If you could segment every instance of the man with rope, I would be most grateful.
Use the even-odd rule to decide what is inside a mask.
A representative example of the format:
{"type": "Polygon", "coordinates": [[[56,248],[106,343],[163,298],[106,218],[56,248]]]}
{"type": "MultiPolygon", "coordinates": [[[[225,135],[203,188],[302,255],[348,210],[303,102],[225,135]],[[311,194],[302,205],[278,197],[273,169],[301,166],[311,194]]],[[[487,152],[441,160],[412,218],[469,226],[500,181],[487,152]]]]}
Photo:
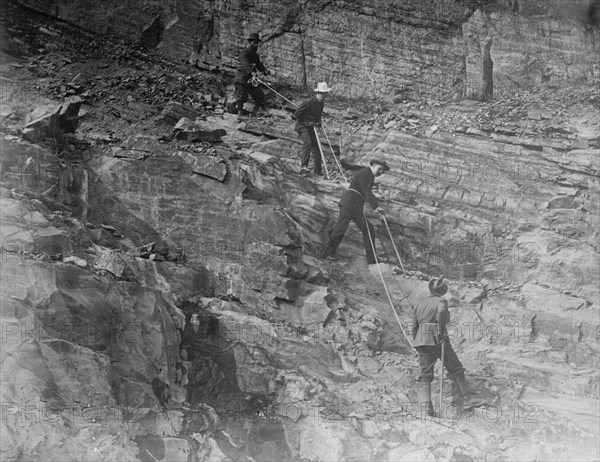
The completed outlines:
{"type": "Polygon", "coordinates": [[[434,367],[437,360],[441,358],[443,367],[448,371],[448,378],[456,384],[463,398],[463,408],[469,408],[481,403],[474,401],[474,394],[464,376],[465,369],[453,349],[447,334],[446,327],[450,320],[450,315],[446,300],[442,298],[448,291],[447,283],[441,278],[430,280],[429,287],[430,295],[420,300],[414,308],[412,326],[413,347],[417,350],[419,357],[420,373],[419,377],[418,402],[420,408],[429,416],[435,416],[431,396],[431,383],[434,377],[434,367]]]}
{"type": "Polygon", "coordinates": [[[362,232],[368,266],[376,263],[375,252],[374,229],[367,219],[364,213],[364,205],[366,200],[375,211],[383,216],[384,210],[379,206],[377,198],[373,195],[372,190],[375,178],[391,169],[384,161],[374,159],[370,161],[370,166],[362,168],[355,173],[348,189],[342,197],[338,205],[340,210],[337,223],[331,233],[328,244],[323,254],[323,258],[330,258],[334,256],[340,243],[344,236],[351,221],[355,223],[362,232]]]}
{"type": "Polygon", "coordinates": [[[308,169],[311,153],[313,153],[314,175],[322,175],[322,160],[315,130],[315,126],[320,126],[326,95],[331,91],[326,82],[319,82],[314,91],[316,95],[301,102],[294,115],[296,120],[295,129],[303,143],[301,150],[301,173],[304,174],[308,173],[308,169]]]}
{"type": "Polygon", "coordinates": [[[265,75],[271,74],[262,63],[257,52],[260,41],[258,33],[251,33],[247,39],[249,46],[240,52],[238,59],[238,67],[234,78],[235,92],[235,101],[230,104],[228,108],[230,113],[244,115],[245,113],[243,106],[248,99],[248,93],[254,98],[257,113],[264,113],[264,102],[265,96],[260,86],[254,86],[250,81],[254,70],[261,72],[265,75]]]}

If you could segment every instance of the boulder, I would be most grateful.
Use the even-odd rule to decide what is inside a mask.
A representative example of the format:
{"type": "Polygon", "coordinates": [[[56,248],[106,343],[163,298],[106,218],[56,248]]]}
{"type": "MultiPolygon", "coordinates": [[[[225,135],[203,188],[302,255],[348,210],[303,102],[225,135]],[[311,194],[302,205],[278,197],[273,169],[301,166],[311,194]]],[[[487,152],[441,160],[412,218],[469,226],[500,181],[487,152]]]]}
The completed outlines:
{"type": "Polygon", "coordinates": [[[216,142],[221,141],[221,137],[225,136],[227,133],[224,129],[220,128],[216,129],[211,129],[204,124],[197,122],[199,121],[193,122],[185,117],[182,117],[174,127],[175,139],[192,142],[216,142]]]}
{"type": "Polygon", "coordinates": [[[97,250],[100,252],[93,264],[94,268],[108,271],[116,277],[121,277],[125,268],[125,264],[119,252],[97,246],[97,250]]]}
{"type": "Polygon", "coordinates": [[[172,101],[167,103],[164,109],[160,114],[159,118],[168,124],[175,125],[184,117],[188,119],[194,120],[201,115],[194,109],[189,106],[176,102],[172,101]]]}
{"type": "Polygon", "coordinates": [[[190,165],[193,173],[199,175],[221,182],[225,180],[228,170],[226,161],[220,156],[207,156],[194,154],[184,151],[178,151],[177,156],[181,158],[189,165],[190,165]]]}
{"type": "Polygon", "coordinates": [[[78,114],[83,100],[78,97],[72,97],[65,100],[62,104],[41,106],[35,109],[27,118],[23,131],[23,137],[31,141],[36,141],[47,136],[51,136],[57,133],[74,133],[78,125],[78,114]]]}

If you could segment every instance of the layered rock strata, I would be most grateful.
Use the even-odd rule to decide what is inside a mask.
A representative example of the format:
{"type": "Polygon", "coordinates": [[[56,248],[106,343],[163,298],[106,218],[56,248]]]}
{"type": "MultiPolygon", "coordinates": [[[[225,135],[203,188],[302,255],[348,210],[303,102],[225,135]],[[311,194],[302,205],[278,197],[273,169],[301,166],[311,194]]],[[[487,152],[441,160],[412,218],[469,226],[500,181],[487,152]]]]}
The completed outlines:
{"type": "MultiPolygon", "coordinates": [[[[172,97],[188,79],[181,75],[155,76],[137,61],[129,67],[120,54],[114,62],[114,87],[92,84],[100,70],[96,56],[60,70],[71,93],[75,80],[89,86],[76,134],[37,147],[11,128],[29,102],[2,105],[1,236],[1,455],[6,460],[483,460],[598,460],[598,181],[598,133],[593,94],[580,111],[551,97],[537,108],[466,102],[451,105],[396,103],[393,113],[372,115],[330,103],[327,130],[349,163],[365,164],[373,155],[387,160],[393,168],[376,186],[407,273],[388,263],[370,272],[365,265],[360,232],[351,226],[333,263],[317,259],[337,214],[337,201],[347,187],[339,174],[331,181],[298,176],[297,137],[282,110],[269,119],[239,120],[205,98],[191,107],[181,102],[138,103],[122,88],[141,89],[156,102],[159,86],[172,97]],[[467,377],[488,406],[465,412],[457,396],[444,398],[439,419],[426,419],[416,403],[417,360],[405,336],[414,303],[427,292],[428,275],[444,273],[450,280],[451,341],[467,369],[467,377]],[[183,116],[193,121],[179,125],[215,134],[205,141],[178,139],[172,129],[183,116]],[[495,109],[514,112],[511,126],[495,109]],[[423,120],[435,125],[416,131],[423,120]],[[140,81],[137,66],[149,74],[140,81]],[[387,302],[387,288],[398,318],[387,302]]],[[[161,3],[147,4],[132,17],[130,8],[106,23],[118,25],[127,17],[130,37],[142,18],[144,46],[173,46],[174,33],[188,34],[185,21],[202,18],[196,52],[218,50],[220,24],[239,27],[239,18],[206,14],[180,20],[176,5],[164,16],[161,3]]],[[[286,30],[311,11],[317,19],[306,27],[323,41],[305,44],[307,64],[312,54],[328,58],[320,30],[332,27],[334,6],[369,25],[380,24],[382,10],[360,4],[317,2],[292,11],[274,30],[286,30]]],[[[523,2],[523,17],[544,12],[541,29],[552,23],[547,57],[567,42],[583,54],[586,29],[562,29],[573,17],[554,16],[540,3],[523,2]]],[[[429,5],[412,3],[411,9],[385,12],[417,29],[429,5]]],[[[383,223],[373,216],[380,256],[396,263],[396,256],[383,223]]],[[[41,61],[12,69],[26,80],[29,72],[56,72],[58,65],[41,61]]],[[[78,11],[77,21],[109,10],[95,4],[78,11]]],[[[273,35],[264,47],[273,63],[278,59],[268,47],[296,35],[273,35]]],[[[254,4],[251,20],[259,22],[272,2],[254,4]]],[[[426,24],[450,31],[452,27],[430,14],[426,24]]],[[[212,5],[234,12],[242,3],[226,2],[212,5]]],[[[539,74],[544,90],[555,83],[539,74]]],[[[554,70],[562,54],[547,59],[554,70]]],[[[494,69],[500,72],[503,61],[494,56],[494,69]]],[[[507,15],[500,8],[495,18],[521,18],[507,15]]],[[[589,69],[584,58],[573,70],[589,69]]],[[[47,36],[58,33],[39,25],[47,36]]]]}
{"type": "Polygon", "coordinates": [[[391,0],[360,2],[292,2],[235,0],[226,2],[202,1],[185,4],[169,0],[146,2],[131,0],[118,5],[80,1],[67,3],[20,0],[22,4],[101,34],[113,34],[148,47],[157,47],[170,59],[198,62],[202,67],[232,69],[249,32],[258,31],[263,38],[262,53],[265,63],[283,79],[293,84],[311,87],[318,81],[327,80],[341,96],[373,98],[419,98],[460,95],[480,99],[485,45],[492,38],[491,59],[494,63],[493,80],[498,96],[531,89],[543,82],[564,82],[575,78],[591,82],[599,70],[596,57],[597,35],[588,14],[593,2],[579,0],[566,7],[563,1],[539,2],[534,0],[481,2],[437,0],[403,2],[401,7],[391,0]]]}

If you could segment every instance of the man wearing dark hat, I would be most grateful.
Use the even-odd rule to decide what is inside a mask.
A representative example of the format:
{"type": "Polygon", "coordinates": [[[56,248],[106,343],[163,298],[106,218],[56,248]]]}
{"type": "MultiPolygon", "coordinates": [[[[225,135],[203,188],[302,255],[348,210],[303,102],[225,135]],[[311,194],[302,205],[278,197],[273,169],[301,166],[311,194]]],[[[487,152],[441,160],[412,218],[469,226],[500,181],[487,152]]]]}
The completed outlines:
{"type": "Polygon", "coordinates": [[[442,298],[448,291],[447,283],[441,278],[430,280],[429,287],[430,295],[418,302],[413,311],[412,334],[414,341],[413,345],[418,352],[420,369],[418,396],[419,405],[427,415],[434,416],[431,395],[431,383],[434,377],[434,367],[437,359],[441,358],[441,346],[444,341],[444,365],[448,373],[448,378],[456,384],[463,398],[463,407],[472,407],[470,399],[473,394],[464,376],[465,369],[453,349],[447,335],[446,326],[450,320],[450,316],[446,300],[442,298]]]}
{"type": "Polygon", "coordinates": [[[248,99],[248,92],[253,98],[258,112],[262,112],[263,110],[265,96],[260,87],[252,85],[249,81],[254,70],[258,70],[265,75],[271,74],[262,63],[257,52],[258,47],[260,40],[258,33],[251,33],[248,38],[249,46],[240,52],[238,65],[235,77],[234,76],[235,94],[236,99],[229,107],[229,112],[236,114],[243,114],[243,105],[248,99]]]}
{"type": "Polygon", "coordinates": [[[303,143],[300,154],[301,160],[301,173],[307,173],[310,159],[312,151],[313,156],[314,170],[315,175],[322,175],[322,161],[314,127],[320,126],[325,99],[328,93],[331,89],[326,82],[319,82],[314,90],[315,96],[302,101],[294,115],[296,120],[295,129],[303,143]]]}
{"type": "Polygon", "coordinates": [[[383,209],[379,207],[378,201],[371,191],[374,183],[374,179],[390,169],[385,162],[378,160],[371,160],[369,167],[361,168],[353,177],[348,190],[344,194],[339,203],[340,212],[337,223],[330,235],[328,244],[323,254],[323,259],[334,256],[351,220],[357,225],[362,233],[368,265],[376,263],[375,256],[374,228],[366,219],[364,212],[364,205],[366,200],[377,213],[383,214],[383,209]]]}

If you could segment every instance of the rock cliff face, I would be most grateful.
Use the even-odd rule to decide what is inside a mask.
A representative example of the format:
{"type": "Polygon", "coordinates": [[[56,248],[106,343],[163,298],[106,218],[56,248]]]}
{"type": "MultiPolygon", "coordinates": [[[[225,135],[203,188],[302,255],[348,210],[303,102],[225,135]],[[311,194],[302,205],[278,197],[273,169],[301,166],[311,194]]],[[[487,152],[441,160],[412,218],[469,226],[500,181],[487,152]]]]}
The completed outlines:
{"type": "MultiPolygon", "coordinates": [[[[314,187],[265,155],[258,162],[249,154],[227,159],[226,181],[195,174],[180,152],[163,148],[144,161],[131,162],[105,155],[89,166],[88,223],[68,213],[53,211],[29,196],[35,189],[16,185],[3,201],[3,234],[8,241],[31,232],[18,254],[16,247],[5,253],[3,287],[4,371],[20,371],[3,379],[5,454],[8,459],[45,457],[102,460],[197,460],[252,456],[256,461],[276,458],[324,460],[383,460],[507,457],[526,451],[526,458],[594,458],[594,396],[598,393],[597,324],[590,323],[597,313],[597,303],[590,306],[582,295],[566,294],[540,283],[516,281],[506,274],[488,275],[489,294],[458,280],[451,287],[455,298],[453,339],[474,383],[495,397],[491,408],[464,415],[448,404],[446,420],[436,423],[421,420],[414,404],[415,362],[385,300],[378,275],[365,271],[358,236],[352,234],[341,250],[341,261],[328,267],[303,253],[320,241],[314,230],[321,229],[341,188],[321,182],[314,187]],[[187,264],[137,257],[134,248],[160,235],[177,253],[186,252],[187,264]],[[111,232],[103,246],[95,243],[97,216],[111,232]],[[62,249],[64,262],[43,262],[49,249],[62,249]],[[515,425],[528,435],[535,434],[538,447],[511,433],[515,425]],[[67,262],[69,254],[81,256],[83,269],[67,262]],[[71,431],[57,431],[56,420],[67,422],[71,431]],[[57,443],[39,442],[40,435],[51,435],[57,443]],[[249,188],[262,200],[243,198],[249,188]],[[79,252],[83,241],[89,246],[87,255],[79,252]]],[[[394,275],[389,265],[382,265],[383,275],[407,328],[410,304],[426,292],[426,281],[394,275]]],[[[393,228],[424,232],[419,206],[389,213],[393,228]],[[411,224],[393,217],[415,216],[411,224]]],[[[43,162],[45,151],[28,148],[33,162],[43,162]]],[[[586,276],[572,283],[577,294],[585,289],[586,276]]],[[[18,144],[3,142],[3,152],[22,151],[18,144]]],[[[514,255],[502,263],[517,275],[514,255]]],[[[544,251],[532,258],[561,262],[544,251]]],[[[428,219],[436,223],[434,209],[429,210],[428,219]]],[[[531,223],[523,232],[539,229],[531,223]]]]}
{"type": "Polygon", "coordinates": [[[463,16],[446,4],[410,3],[392,9],[387,2],[305,2],[232,2],[148,3],[109,7],[99,3],[43,4],[53,15],[160,47],[172,57],[189,58],[188,37],[196,37],[196,52],[223,60],[247,31],[257,29],[268,37],[264,59],[281,71],[302,75],[296,56],[304,56],[309,81],[316,69],[339,69],[331,80],[359,94],[396,85],[384,60],[367,88],[344,80],[386,47],[408,54],[393,64],[408,81],[418,73],[414,58],[428,63],[435,78],[424,95],[458,69],[479,91],[476,61],[483,60],[485,39],[493,30],[494,71],[501,93],[509,76],[525,93],[490,102],[422,100],[349,108],[344,99],[328,102],[327,132],[349,163],[364,164],[374,155],[387,161],[393,170],[379,179],[375,192],[384,203],[391,232],[407,272],[395,267],[396,255],[383,222],[372,216],[382,265],[367,270],[360,233],[351,226],[333,263],[317,259],[337,216],[337,201],[347,186],[339,173],[327,180],[298,175],[297,140],[288,113],[274,109],[270,118],[243,118],[224,113],[223,84],[210,75],[197,84],[197,69],[169,64],[109,41],[101,46],[66,26],[39,17],[9,25],[13,34],[27,25],[32,43],[45,43],[44,55],[36,51],[19,65],[1,68],[11,82],[23,82],[21,97],[2,99],[0,126],[2,238],[1,454],[3,460],[136,460],[149,461],[390,460],[598,460],[599,328],[599,93],[580,75],[598,74],[588,53],[594,30],[566,28],[578,18],[558,9],[535,11],[536,2],[511,2],[514,12],[499,2],[489,2],[489,12],[463,16]],[[451,340],[485,406],[465,411],[455,392],[444,398],[438,419],[426,419],[416,403],[417,359],[406,338],[413,304],[427,292],[428,276],[443,273],[450,279],[451,340]],[[25,115],[60,95],[76,93],[79,122],[75,133],[24,131],[25,115]],[[550,80],[536,66],[509,73],[511,41],[518,21],[536,56],[553,70],[550,80]],[[173,132],[175,123],[180,127],[200,127],[209,141],[189,141],[173,132]],[[577,64],[559,71],[562,46],[574,49],[577,64]],[[526,91],[534,75],[539,75],[539,93],[526,91]],[[265,28],[267,14],[282,20],[265,28]],[[359,56],[362,33],[369,53],[359,56]],[[539,35],[551,23],[551,38],[539,35]],[[382,42],[382,29],[395,37],[382,42]],[[557,42],[545,53],[545,39],[557,42]]]}
{"type": "Polygon", "coordinates": [[[257,30],[263,39],[262,53],[270,68],[292,83],[311,87],[318,81],[327,80],[341,96],[375,98],[400,96],[417,98],[463,95],[480,99],[485,42],[492,37],[491,58],[494,64],[494,86],[498,95],[506,95],[550,80],[557,83],[579,79],[590,82],[597,73],[597,34],[589,23],[594,1],[578,0],[573,2],[528,0],[516,1],[503,0],[479,2],[446,0],[404,1],[401,5],[391,0],[361,1],[250,1],[246,0],[178,2],[172,0],[148,1],[128,0],[117,5],[81,0],[66,3],[52,1],[20,0],[23,4],[98,33],[115,35],[151,48],[157,47],[171,59],[198,62],[202,67],[231,69],[235,64],[240,47],[245,46],[245,36],[257,30]]]}

